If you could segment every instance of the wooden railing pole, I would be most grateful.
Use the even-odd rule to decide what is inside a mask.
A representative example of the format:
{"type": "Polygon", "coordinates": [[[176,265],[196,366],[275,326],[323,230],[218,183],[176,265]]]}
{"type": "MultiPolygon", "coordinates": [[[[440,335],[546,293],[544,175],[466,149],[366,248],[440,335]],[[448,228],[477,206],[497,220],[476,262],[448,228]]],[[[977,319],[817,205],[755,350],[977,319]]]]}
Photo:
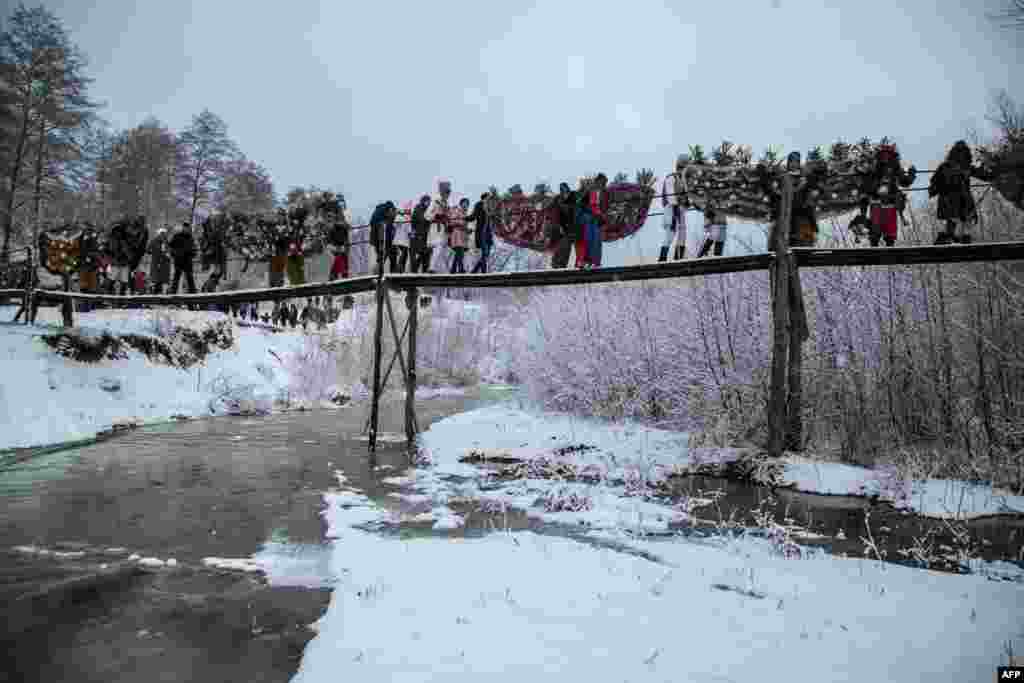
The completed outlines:
{"type": "Polygon", "coordinates": [[[376,294],[376,321],[374,338],[372,404],[371,409],[371,423],[368,440],[370,453],[376,453],[376,442],[379,425],[379,408],[381,388],[382,336],[385,311],[384,303],[385,297],[389,295],[385,288],[386,286],[382,275],[378,275],[376,294]]]}
{"type": "Polygon", "coordinates": [[[416,427],[415,412],[415,393],[417,384],[416,375],[417,336],[418,318],[418,290],[415,286],[407,289],[406,300],[410,318],[409,323],[408,372],[408,378],[406,384],[406,397],[405,426],[408,446],[411,452],[415,444],[416,427]]]}
{"type": "Polygon", "coordinates": [[[771,289],[773,334],[771,384],[767,410],[769,438],[768,451],[771,457],[779,457],[783,454],[785,432],[787,421],[787,369],[790,316],[790,272],[792,256],[789,251],[789,237],[791,218],[793,187],[793,177],[787,172],[782,175],[782,193],[778,221],[771,232],[774,242],[770,245],[774,252],[774,262],[771,272],[771,289]]]}

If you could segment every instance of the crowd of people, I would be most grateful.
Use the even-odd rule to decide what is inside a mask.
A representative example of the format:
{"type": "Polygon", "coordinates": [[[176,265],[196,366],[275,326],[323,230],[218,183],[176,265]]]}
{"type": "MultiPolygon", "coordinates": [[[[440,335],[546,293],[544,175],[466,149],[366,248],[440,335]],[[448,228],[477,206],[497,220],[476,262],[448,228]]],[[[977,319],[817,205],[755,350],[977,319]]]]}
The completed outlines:
{"type": "MultiPolygon", "coordinates": [[[[394,201],[386,201],[376,206],[370,221],[370,240],[378,263],[384,265],[393,273],[436,273],[442,271],[446,247],[449,251],[448,274],[486,273],[494,244],[495,224],[500,219],[498,198],[491,192],[484,192],[472,206],[468,197],[453,203],[451,183],[447,180],[439,182],[437,196],[423,195],[405,220],[399,220],[399,211],[394,201]],[[478,252],[477,262],[467,272],[466,255],[471,248],[478,252]]],[[[598,174],[588,189],[581,180],[579,190],[572,190],[567,183],[561,183],[559,194],[552,198],[560,218],[545,237],[553,268],[567,268],[571,252],[575,250],[577,268],[601,267],[602,245],[601,228],[607,220],[609,201],[606,175],[598,174]]]]}
{"type": "MultiPolygon", "coordinates": [[[[219,213],[202,220],[198,241],[188,220],[175,229],[162,225],[151,238],[144,216],[132,216],[116,222],[106,234],[85,221],[77,242],[78,289],[85,293],[138,294],[176,294],[181,288],[190,293],[216,291],[226,276],[229,251],[244,258],[269,262],[269,287],[305,284],[307,255],[330,252],[330,280],[349,277],[352,225],[343,197],[320,193],[264,216],[229,216],[219,213]],[[195,268],[197,263],[210,275],[197,287],[195,268]],[[148,255],[148,272],[141,266],[148,255]]],[[[400,211],[394,201],[381,202],[371,214],[369,239],[375,261],[392,273],[487,273],[500,221],[512,220],[496,192],[484,192],[473,204],[467,197],[454,202],[451,181],[441,180],[435,195],[424,194],[410,210],[400,211]],[[475,263],[466,263],[471,250],[475,250],[475,263]]],[[[545,200],[544,242],[551,268],[594,268],[602,266],[602,229],[609,220],[610,195],[607,176],[601,174],[580,181],[576,189],[562,182],[557,193],[545,200]]],[[[706,192],[708,173],[725,171],[681,153],[660,187],[664,235],[657,261],[680,260],[687,257],[687,217],[693,210],[703,213],[704,236],[695,257],[723,255],[728,229],[728,205],[706,192]]],[[[860,212],[849,225],[856,237],[867,237],[872,246],[895,245],[906,201],[904,191],[917,177],[913,166],[904,171],[894,145],[879,143],[869,170],[859,174],[860,212]]],[[[992,180],[992,171],[974,163],[969,145],[959,140],[933,175],[928,190],[938,201],[938,216],[944,227],[935,244],[969,243],[968,225],[977,221],[977,210],[971,191],[971,179],[992,180]]],[[[818,230],[817,208],[826,197],[823,191],[829,170],[823,160],[802,166],[797,152],[786,161],[790,171],[798,171],[788,234],[792,246],[814,246],[818,230]]],[[[778,224],[781,193],[777,175],[761,164],[740,184],[764,199],[770,222],[778,224]]],[[[46,265],[44,246],[45,236],[41,236],[40,248],[46,265]]]]}

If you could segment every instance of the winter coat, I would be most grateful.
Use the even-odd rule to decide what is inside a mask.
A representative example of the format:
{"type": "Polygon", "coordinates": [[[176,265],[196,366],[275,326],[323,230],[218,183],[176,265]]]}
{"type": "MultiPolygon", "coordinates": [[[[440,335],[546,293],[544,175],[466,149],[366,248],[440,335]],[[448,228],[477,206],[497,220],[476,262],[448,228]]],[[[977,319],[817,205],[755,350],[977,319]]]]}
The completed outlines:
{"type": "Polygon", "coordinates": [[[466,213],[461,207],[457,206],[452,208],[449,218],[449,231],[448,242],[450,247],[454,249],[459,248],[465,248],[468,246],[466,213]]]}
{"type": "Polygon", "coordinates": [[[171,239],[169,243],[170,250],[175,267],[181,270],[191,270],[193,260],[195,256],[195,242],[192,234],[183,230],[178,230],[171,239]]]}
{"type": "Polygon", "coordinates": [[[477,201],[467,219],[467,228],[472,227],[474,239],[474,247],[482,250],[485,246],[489,248],[493,243],[493,233],[489,215],[488,214],[483,200],[477,201]]]}
{"type": "Polygon", "coordinates": [[[434,247],[442,245],[446,242],[447,228],[447,224],[453,207],[447,201],[440,197],[436,197],[432,202],[426,212],[426,219],[430,222],[429,231],[426,241],[426,247],[434,247]]]}
{"type": "Polygon", "coordinates": [[[681,173],[675,172],[667,175],[664,180],[662,185],[663,205],[668,207],[681,206],[688,207],[688,201],[686,196],[687,186],[685,175],[681,173]]]}
{"type": "Polygon", "coordinates": [[[991,179],[978,169],[952,162],[948,160],[941,163],[931,178],[928,190],[929,197],[938,197],[937,216],[940,220],[953,220],[965,222],[974,222],[978,217],[976,204],[970,188],[972,176],[985,180],[991,179]]]}
{"type": "Polygon", "coordinates": [[[424,251],[428,245],[428,236],[431,226],[430,220],[427,216],[427,207],[417,205],[412,214],[411,223],[411,241],[410,246],[413,251],[424,251]]]}
{"type": "Polygon", "coordinates": [[[580,239],[582,235],[581,225],[577,222],[576,207],[578,203],[578,193],[575,191],[570,191],[564,198],[560,195],[556,200],[556,205],[558,213],[558,223],[562,236],[575,240],[580,239]]]}
{"type": "Polygon", "coordinates": [[[596,220],[599,226],[604,226],[608,219],[608,214],[610,203],[610,197],[608,191],[606,190],[595,190],[590,192],[588,196],[588,207],[590,215],[596,220]]]}
{"type": "Polygon", "coordinates": [[[154,284],[164,284],[169,282],[171,278],[171,261],[169,245],[165,234],[159,234],[149,243],[148,252],[151,257],[150,278],[154,284]]]}
{"type": "Polygon", "coordinates": [[[349,224],[343,221],[339,221],[334,223],[327,237],[327,241],[331,246],[335,254],[347,254],[350,244],[349,224]]]}
{"type": "Polygon", "coordinates": [[[98,259],[100,255],[100,248],[98,236],[95,230],[88,228],[83,231],[80,240],[80,271],[85,272],[96,272],[98,269],[98,259]]]}
{"type": "Polygon", "coordinates": [[[307,231],[306,227],[303,221],[297,221],[291,227],[288,237],[289,242],[288,251],[288,256],[300,256],[304,254],[307,231]]]}
{"type": "Polygon", "coordinates": [[[129,257],[128,265],[130,270],[134,271],[138,269],[141,262],[146,253],[148,240],[148,234],[144,226],[139,224],[133,224],[127,228],[126,234],[127,242],[127,249],[129,257]]]}
{"type": "Polygon", "coordinates": [[[278,225],[274,227],[273,239],[273,249],[274,255],[279,257],[288,255],[291,239],[287,226],[282,225],[278,225]]]}
{"type": "Polygon", "coordinates": [[[112,262],[116,266],[130,266],[133,259],[132,242],[129,238],[128,231],[128,224],[125,222],[118,222],[113,227],[110,233],[108,247],[112,262]]]}
{"type": "Polygon", "coordinates": [[[370,234],[369,238],[371,243],[375,248],[383,239],[386,248],[390,247],[394,239],[395,231],[394,220],[391,213],[395,205],[391,202],[385,202],[376,206],[370,220],[370,234]],[[384,229],[384,235],[380,234],[382,226],[384,229]]]}
{"type": "Polygon", "coordinates": [[[211,219],[204,222],[202,235],[200,239],[202,266],[204,270],[214,266],[222,269],[225,265],[227,260],[226,237],[226,227],[219,219],[211,219]]]}

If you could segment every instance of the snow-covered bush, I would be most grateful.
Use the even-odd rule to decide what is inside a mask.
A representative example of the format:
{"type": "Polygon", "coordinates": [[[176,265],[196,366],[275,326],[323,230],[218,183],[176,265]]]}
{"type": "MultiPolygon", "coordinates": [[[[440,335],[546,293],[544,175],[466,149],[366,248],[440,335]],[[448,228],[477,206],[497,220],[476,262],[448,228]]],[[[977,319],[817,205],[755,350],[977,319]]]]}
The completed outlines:
{"type": "Polygon", "coordinates": [[[764,340],[769,332],[764,274],[741,274],[709,277],[676,283],[602,286],[537,291],[528,306],[533,313],[525,345],[515,357],[512,369],[523,378],[530,393],[549,408],[616,419],[634,418],[689,430],[720,429],[721,415],[728,416],[730,440],[744,440],[756,434],[762,420],[764,396],[763,378],[769,354],[764,340]]]}

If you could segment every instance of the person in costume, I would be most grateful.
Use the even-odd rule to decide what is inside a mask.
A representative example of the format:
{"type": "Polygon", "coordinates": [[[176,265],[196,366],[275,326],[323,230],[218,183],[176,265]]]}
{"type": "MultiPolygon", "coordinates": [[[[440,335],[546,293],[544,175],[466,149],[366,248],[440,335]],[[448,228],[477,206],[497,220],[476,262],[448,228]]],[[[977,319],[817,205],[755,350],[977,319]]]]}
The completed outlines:
{"type": "Polygon", "coordinates": [[[898,222],[906,203],[906,194],[899,189],[909,187],[916,177],[916,168],[912,165],[905,172],[902,168],[898,151],[894,144],[879,144],[873,166],[862,178],[862,189],[861,216],[868,214],[867,218],[869,226],[869,242],[872,247],[877,247],[883,239],[887,246],[894,246],[898,236],[898,222]]]}
{"type": "Polygon", "coordinates": [[[959,140],[952,146],[945,160],[937,168],[930,181],[928,190],[929,198],[938,198],[937,217],[944,222],[945,229],[936,236],[935,244],[970,243],[971,238],[967,231],[967,226],[978,221],[977,207],[970,187],[972,178],[987,181],[992,180],[992,174],[982,167],[974,165],[972,151],[965,141],[959,140]]]}

